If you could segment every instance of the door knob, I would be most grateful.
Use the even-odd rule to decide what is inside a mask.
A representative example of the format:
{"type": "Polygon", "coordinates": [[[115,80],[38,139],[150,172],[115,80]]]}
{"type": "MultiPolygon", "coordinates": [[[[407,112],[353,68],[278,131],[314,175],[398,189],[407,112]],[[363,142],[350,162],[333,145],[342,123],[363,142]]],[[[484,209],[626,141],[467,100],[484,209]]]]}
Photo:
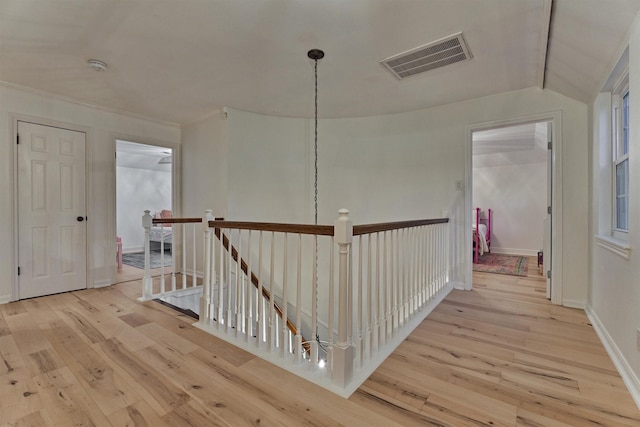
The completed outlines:
{"type": "Polygon", "coordinates": [[[84,221],[84,217],[82,216],[78,216],[77,219],[78,222],[80,222],[84,221]]]}

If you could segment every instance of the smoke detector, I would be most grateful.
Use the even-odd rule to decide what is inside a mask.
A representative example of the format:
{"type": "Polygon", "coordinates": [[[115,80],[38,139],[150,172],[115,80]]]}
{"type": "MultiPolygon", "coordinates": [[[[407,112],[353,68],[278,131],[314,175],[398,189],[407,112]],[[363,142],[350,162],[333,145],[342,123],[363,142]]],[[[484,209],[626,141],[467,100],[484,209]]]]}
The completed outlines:
{"type": "Polygon", "coordinates": [[[93,59],[89,59],[88,62],[89,66],[94,70],[100,72],[104,71],[108,65],[104,62],[99,60],[93,59]]]}
{"type": "Polygon", "coordinates": [[[472,56],[461,33],[455,34],[401,53],[380,61],[381,64],[399,80],[400,80],[438,68],[458,62],[469,60],[472,56]]]}

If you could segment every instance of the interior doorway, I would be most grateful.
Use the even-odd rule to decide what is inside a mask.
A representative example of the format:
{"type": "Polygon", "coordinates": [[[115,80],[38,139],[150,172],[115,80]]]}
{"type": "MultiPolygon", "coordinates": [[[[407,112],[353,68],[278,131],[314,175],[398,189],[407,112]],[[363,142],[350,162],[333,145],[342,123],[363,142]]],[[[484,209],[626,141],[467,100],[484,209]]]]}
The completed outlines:
{"type": "MultiPolygon", "coordinates": [[[[145,144],[118,139],[116,143],[116,235],[118,267],[117,282],[141,279],[145,271],[136,262],[144,251],[144,244],[145,234],[141,224],[141,219],[145,210],[149,210],[152,216],[161,217],[168,217],[173,216],[174,150],[169,147],[145,144]],[[120,263],[123,256],[126,263],[120,263]]],[[[166,250],[171,246],[167,245],[166,250]]]]}
{"type": "MultiPolygon", "coordinates": [[[[561,125],[559,113],[550,114],[520,119],[479,124],[469,128],[466,173],[468,189],[465,198],[469,214],[467,221],[468,227],[472,228],[472,208],[479,207],[484,210],[492,209],[492,225],[491,250],[499,253],[537,257],[539,250],[543,253],[543,264],[540,273],[547,281],[547,296],[556,304],[562,303],[561,264],[562,230],[561,199],[561,175],[559,166],[561,151],[560,131],[561,125]]],[[[470,250],[467,289],[472,289],[473,254],[470,250]]],[[[469,245],[473,246],[472,233],[469,233],[469,245]]]]}

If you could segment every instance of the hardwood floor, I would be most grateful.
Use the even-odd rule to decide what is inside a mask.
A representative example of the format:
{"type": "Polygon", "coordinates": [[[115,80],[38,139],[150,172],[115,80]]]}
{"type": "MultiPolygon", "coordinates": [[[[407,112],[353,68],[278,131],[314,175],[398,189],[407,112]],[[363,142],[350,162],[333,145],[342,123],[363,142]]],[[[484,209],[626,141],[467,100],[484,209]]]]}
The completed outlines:
{"type": "Polygon", "coordinates": [[[440,305],[350,398],[345,400],[192,327],[192,319],[155,302],[139,303],[140,281],[134,281],[109,287],[43,297],[0,306],[0,426],[192,426],[291,425],[402,426],[415,425],[454,426],[640,426],[640,414],[582,310],[552,306],[544,297],[544,283],[531,259],[529,278],[474,273],[474,292],[454,291],[440,305]]]}

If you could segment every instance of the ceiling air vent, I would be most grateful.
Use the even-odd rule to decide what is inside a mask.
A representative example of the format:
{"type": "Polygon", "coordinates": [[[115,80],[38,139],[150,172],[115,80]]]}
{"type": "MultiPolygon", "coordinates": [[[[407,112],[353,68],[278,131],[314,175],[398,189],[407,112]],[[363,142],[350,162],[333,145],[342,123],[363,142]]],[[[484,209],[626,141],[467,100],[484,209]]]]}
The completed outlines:
{"type": "Polygon", "coordinates": [[[385,59],[380,63],[386,68],[397,78],[400,80],[431,70],[455,63],[471,59],[472,55],[465,43],[462,33],[458,33],[453,35],[385,59]]]}

